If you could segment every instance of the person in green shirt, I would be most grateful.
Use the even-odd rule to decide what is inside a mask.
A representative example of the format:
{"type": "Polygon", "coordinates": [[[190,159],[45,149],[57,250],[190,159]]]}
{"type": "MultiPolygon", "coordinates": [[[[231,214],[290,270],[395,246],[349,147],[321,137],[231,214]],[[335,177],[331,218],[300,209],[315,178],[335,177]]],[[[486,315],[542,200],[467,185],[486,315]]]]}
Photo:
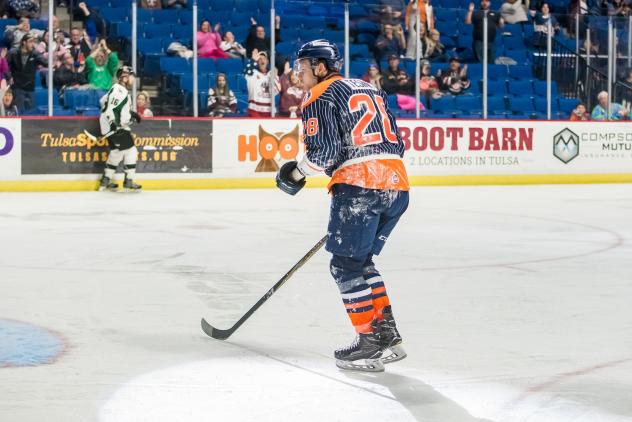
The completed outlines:
{"type": "Polygon", "coordinates": [[[110,89],[113,83],[113,77],[119,66],[119,59],[117,53],[110,50],[107,45],[105,40],[103,38],[97,46],[86,60],[86,72],[89,83],[93,88],[107,91],[110,89]]]}

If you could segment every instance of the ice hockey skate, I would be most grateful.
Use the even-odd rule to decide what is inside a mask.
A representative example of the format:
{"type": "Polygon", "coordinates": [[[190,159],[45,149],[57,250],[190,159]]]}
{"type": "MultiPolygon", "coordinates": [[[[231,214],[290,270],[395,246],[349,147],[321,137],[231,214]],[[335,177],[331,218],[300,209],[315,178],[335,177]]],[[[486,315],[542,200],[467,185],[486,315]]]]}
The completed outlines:
{"type": "Polygon", "coordinates": [[[142,188],[142,186],[138,184],[134,183],[135,182],[131,179],[126,178],[123,185],[123,190],[126,192],[140,192],[142,188]]]}
{"type": "Polygon", "coordinates": [[[390,306],[386,306],[383,311],[384,319],[378,323],[378,334],[382,348],[382,355],[381,359],[382,363],[392,363],[404,359],[407,355],[403,347],[401,346],[402,338],[397,329],[395,321],[390,306]]]}
{"type": "Polygon", "coordinates": [[[118,191],[118,184],[113,182],[112,182],[110,178],[105,176],[102,176],[99,186],[98,190],[100,191],[104,191],[106,190],[114,192],[118,191]]]}
{"type": "Polygon", "coordinates": [[[333,353],[336,359],[336,366],[345,370],[350,370],[370,372],[380,372],[384,371],[384,366],[380,359],[382,352],[382,344],[380,338],[374,332],[366,334],[359,334],[351,345],[337,350],[333,353]]]}

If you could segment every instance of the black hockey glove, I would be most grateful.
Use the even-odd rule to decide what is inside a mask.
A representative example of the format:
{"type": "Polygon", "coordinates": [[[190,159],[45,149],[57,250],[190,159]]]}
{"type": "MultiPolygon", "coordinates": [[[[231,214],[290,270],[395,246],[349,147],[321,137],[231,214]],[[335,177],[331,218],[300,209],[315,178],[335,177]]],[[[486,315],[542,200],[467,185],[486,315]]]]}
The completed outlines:
{"type": "Polygon", "coordinates": [[[134,111],[130,111],[132,119],[136,121],[136,123],[140,123],[142,119],[140,115],[136,112],[134,111]]]}
{"type": "Polygon", "coordinates": [[[297,161],[291,161],[286,163],[282,166],[277,174],[276,179],[276,184],[278,188],[282,190],[282,191],[291,195],[295,195],[297,193],[305,186],[306,182],[306,178],[304,177],[299,180],[295,180],[292,175],[293,170],[297,167],[297,161]]]}

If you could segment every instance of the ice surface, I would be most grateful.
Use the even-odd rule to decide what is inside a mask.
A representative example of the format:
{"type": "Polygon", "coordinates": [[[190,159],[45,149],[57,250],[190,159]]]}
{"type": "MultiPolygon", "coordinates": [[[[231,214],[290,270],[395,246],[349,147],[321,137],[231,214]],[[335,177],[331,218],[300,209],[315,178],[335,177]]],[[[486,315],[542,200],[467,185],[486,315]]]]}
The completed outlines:
{"type": "Polygon", "coordinates": [[[201,316],[222,329],[231,325],[325,234],[329,196],[322,190],[305,190],[293,198],[275,190],[229,191],[147,191],[137,195],[98,193],[0,194],[0,319],[24,322],[59,332],[67,343],[64,354],[53,363],[36,367],[0,367],[0,422],[243,421],[496,421],[562,422],[632,421],[632,185],[625,185],[414,188],[410,207],[375,263],[383,274],[409,358],[388,366],[383,374],[353,374],[335,368],[332,349],[349,343],[354,336],[328,269],[328,254],[322,250],[225,343],[207,338],[198,326],[201,316]]]}

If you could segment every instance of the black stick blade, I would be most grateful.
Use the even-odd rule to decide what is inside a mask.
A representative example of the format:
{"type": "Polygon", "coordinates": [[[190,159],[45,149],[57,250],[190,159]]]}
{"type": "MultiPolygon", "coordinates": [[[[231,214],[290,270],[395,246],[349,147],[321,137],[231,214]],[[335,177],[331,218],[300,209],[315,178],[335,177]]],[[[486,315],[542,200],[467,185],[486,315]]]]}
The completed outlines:
{"type": "Polygon", "coordinates": [[[203,317],[201,320],[201,326],[204,333],[211,337],[215,339],[221,340],[225,340],[231,335],[234,330],[223,330],[215,328],[208,323],[203,317]]]}

